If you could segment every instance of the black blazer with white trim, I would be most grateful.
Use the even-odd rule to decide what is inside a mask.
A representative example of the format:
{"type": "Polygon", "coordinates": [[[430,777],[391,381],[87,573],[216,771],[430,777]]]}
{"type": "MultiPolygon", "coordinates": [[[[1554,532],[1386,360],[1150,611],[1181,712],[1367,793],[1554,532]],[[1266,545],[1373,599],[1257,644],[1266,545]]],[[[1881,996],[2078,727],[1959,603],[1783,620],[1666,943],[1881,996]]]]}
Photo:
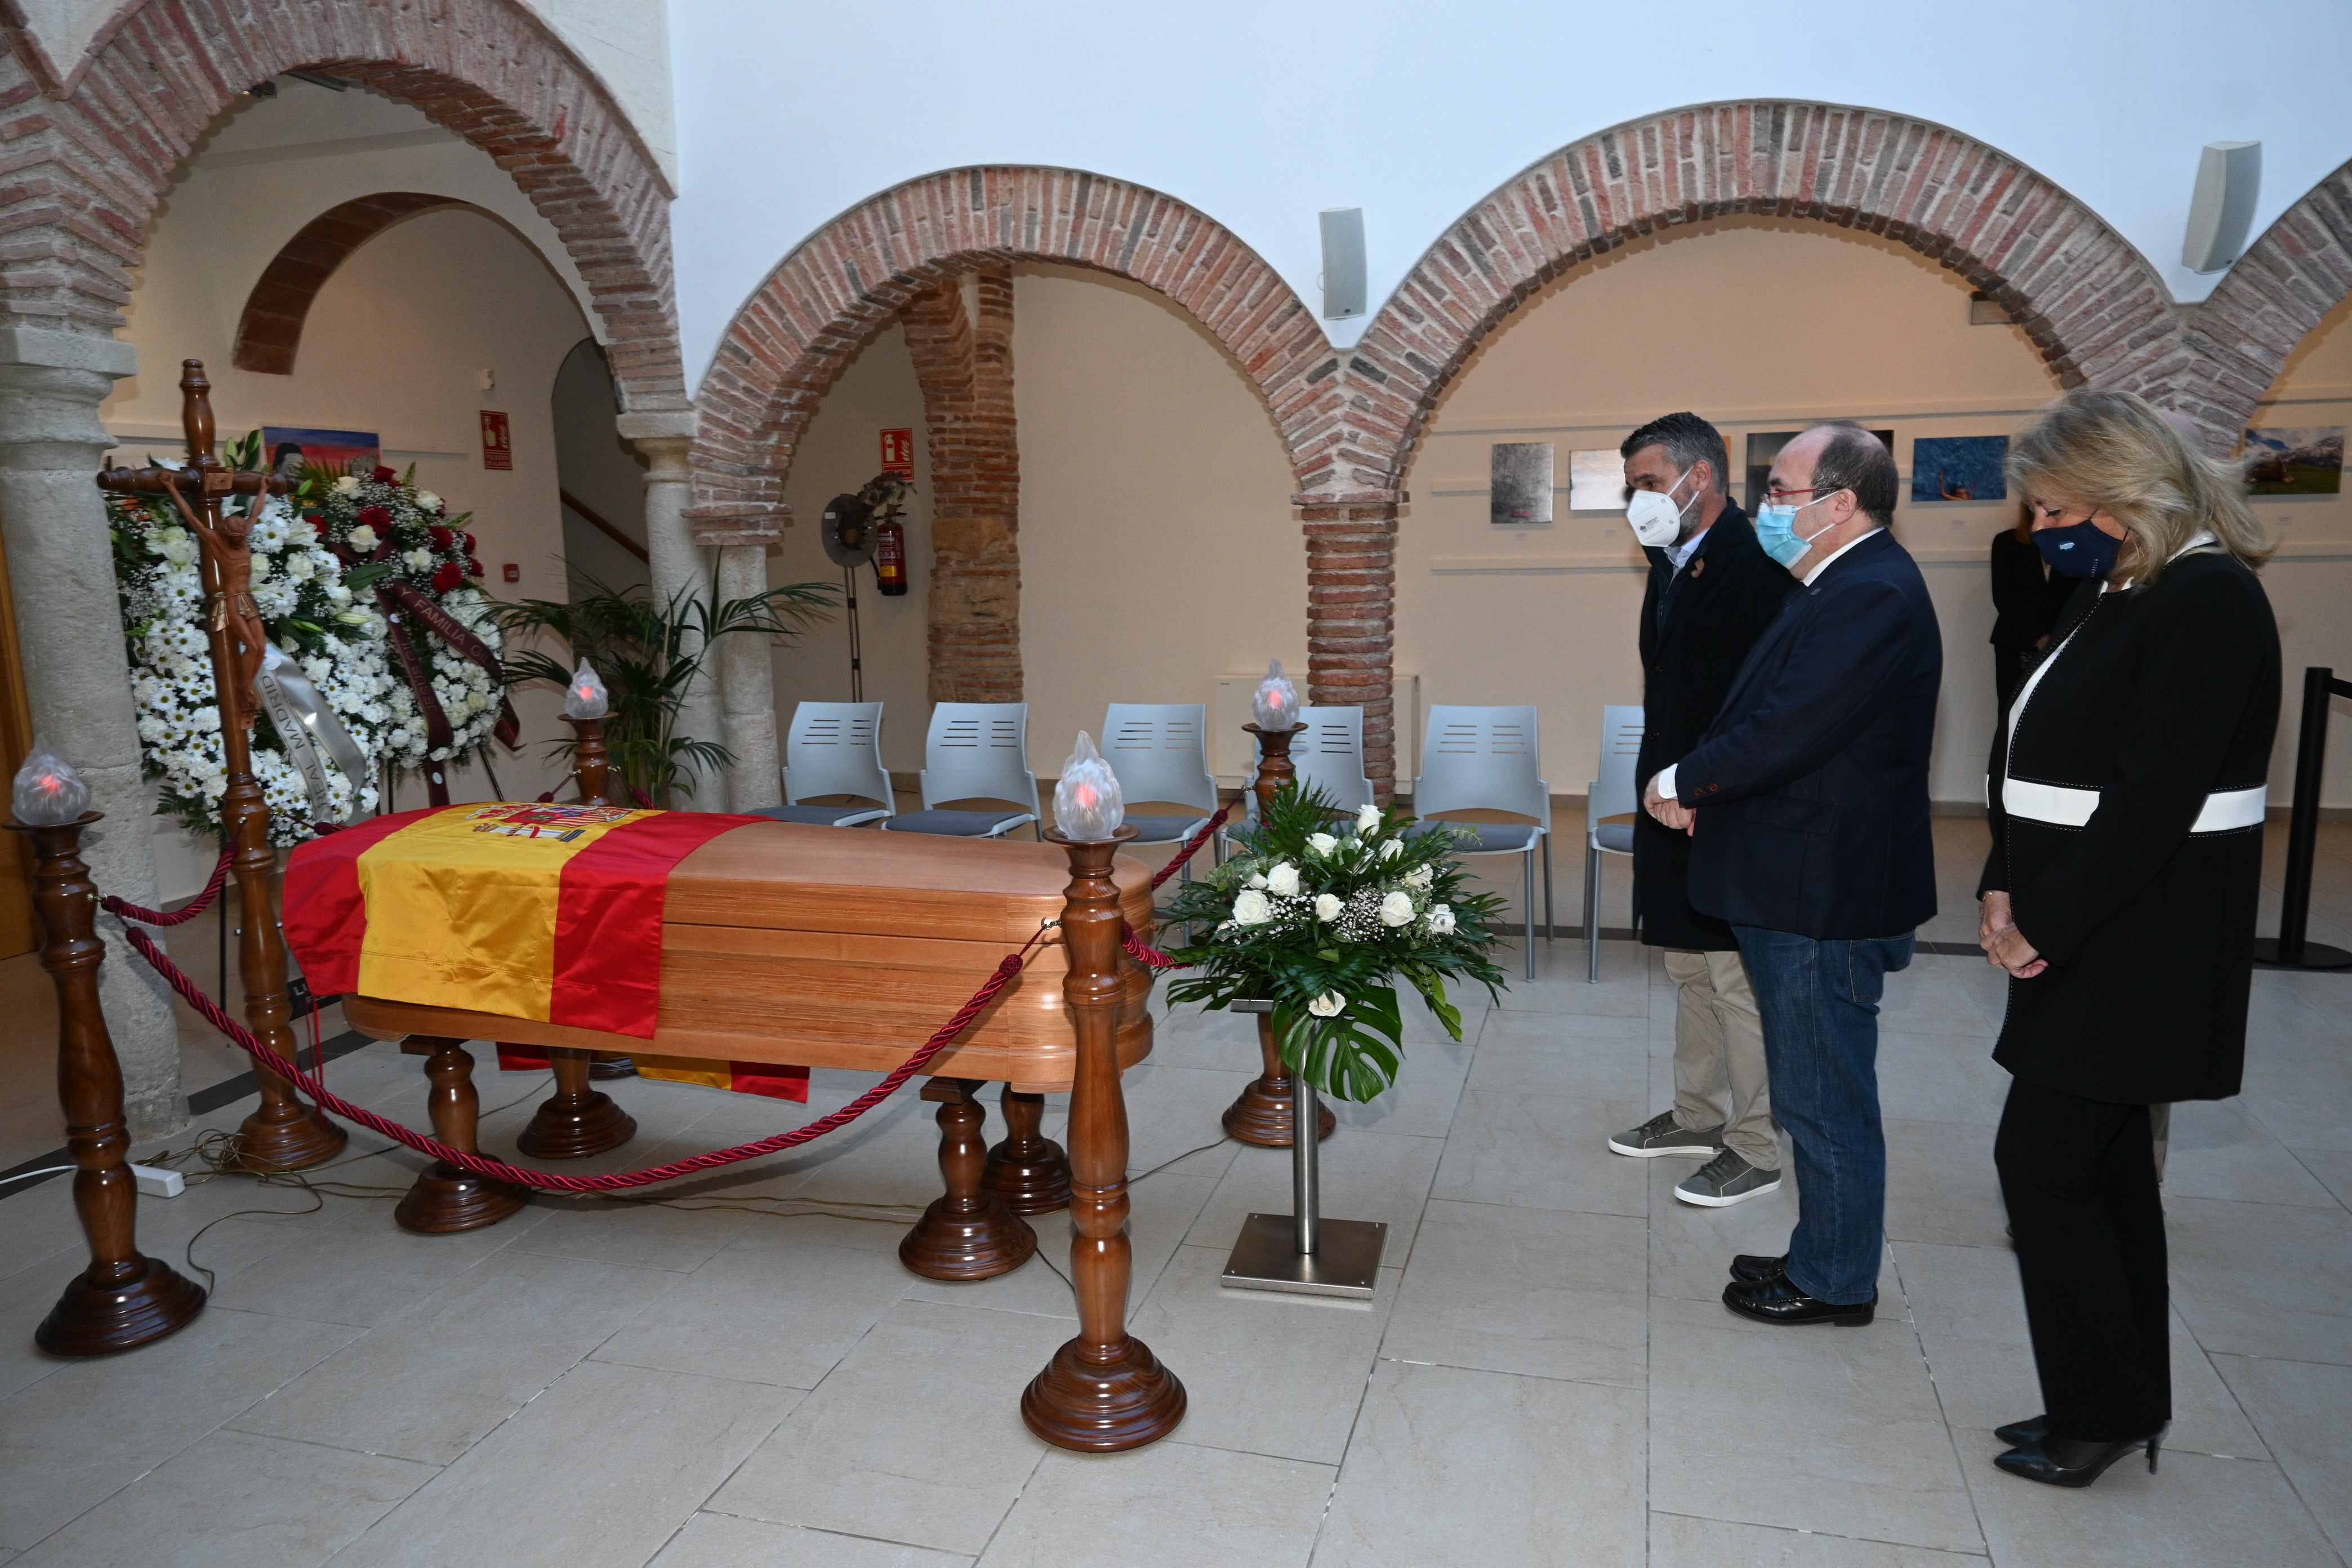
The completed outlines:
{"type": "Polygon", "coordinates": [[[2051,965],[2033,980],[2013,981],[1994,1058],[2024,1079],[2105,1102],[2144,1103],[2229,1097],[2240,1089],[2261,868],[2263,799],[2279,711],[2282,657],[2273,612],[2256,574],[2228,554],[2210,548],[2178,557],[2152,587],[2084,596],[2053,637],[2053,650],[2004,714],[1991,751],[1988,792],[1993,843],[1979,890],[2007,889],[2020,930],[2051,965]]]}

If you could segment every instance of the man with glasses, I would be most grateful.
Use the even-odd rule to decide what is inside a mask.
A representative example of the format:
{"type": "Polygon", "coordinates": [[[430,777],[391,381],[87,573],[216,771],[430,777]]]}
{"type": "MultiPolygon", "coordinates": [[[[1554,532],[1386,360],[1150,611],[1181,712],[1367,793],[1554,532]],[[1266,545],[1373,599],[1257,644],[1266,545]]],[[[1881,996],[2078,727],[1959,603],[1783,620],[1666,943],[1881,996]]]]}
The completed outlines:
{"type": "MultiPolygon", "coordinates": [[[[1685,411],[1652,420],[1622,443],[1630,524],[1651,563],[1638,628],[1645,704],[1637,778],[1645,779],[1693,749],[1712,721],[1742,663],[1796,585],[1786,571],[1762,552],[1748,517],[1725,491],[1728,455],[1714,426],[1685,411]]],[[[1664,970],[1677,988],[1674,1105],[1609,1141],[1612,1151],[1630,1157],[1694,1156],[1704,1163],[1674,1189],[1679,1200],[1702,1206],[1726,1207],[1780,1189],[1780,1142],[1772,1119],[1765,1045],[1755,1001],[1730,925],[1691,908],[1686,889],[1691,838],[1643,815],[1633,830],[1635,900],[1643,943],[1662,948],[1664,970]]]]}
{"type": "Polygon", "coordinates": [[[1783,1257],[1735,1257],[1723,1300],[1736,1313],[1769,1323],[1871,1322],[1884,1240],[1885,1151],[1875,1077],[1876,1015],[1885,973],[1910,963],[1914,930],[1936,910],[1927,771],[1941,664],[1940,631],[1918,567],[1890,532],[1898,481],[1891,453],[1861,426],[1842,421],[1805,431],[1776,458],[1756,526],[1759,542],[1802,584],[1751,652],[1697,746],[1647,784],[1644,806],[1662,826],[1692,835],[1690,901],[1732,924],[1761,1016],[1776,1113],[1794,1149],[1801,1214],[1783,1257]]]}

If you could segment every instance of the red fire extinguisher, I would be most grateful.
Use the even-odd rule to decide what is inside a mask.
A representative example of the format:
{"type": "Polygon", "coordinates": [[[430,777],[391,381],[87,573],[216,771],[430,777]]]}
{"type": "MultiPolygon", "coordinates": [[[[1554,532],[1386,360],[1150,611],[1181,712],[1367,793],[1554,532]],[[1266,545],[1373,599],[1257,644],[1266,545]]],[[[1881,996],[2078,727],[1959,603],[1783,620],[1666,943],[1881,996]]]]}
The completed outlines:
{"type": "Polygon", "coordinates": [[[909,590],[906,562],[905,534],[902,524],[890,515],[876,527],[873,559],[879,592],[886,596],[905,595],[909,590]]]}

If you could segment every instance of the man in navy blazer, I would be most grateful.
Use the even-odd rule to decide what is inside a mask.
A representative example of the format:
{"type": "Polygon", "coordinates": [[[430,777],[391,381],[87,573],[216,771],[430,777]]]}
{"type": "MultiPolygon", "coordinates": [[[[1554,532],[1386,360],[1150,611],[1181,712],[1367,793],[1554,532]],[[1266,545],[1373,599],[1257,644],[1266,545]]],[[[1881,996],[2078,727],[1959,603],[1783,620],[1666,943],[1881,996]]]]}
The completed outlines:
{"type": "Polygon", "coordinates": [[[1715,720],[1696,748],[1649,782],[1644,805],[1663,825],[1692,833],[1691,903],[1732,923],[1761,1014],[1775,1110],[1793,1145],[1801,1214],[1784,1258],[1736,1257],[1723,1300],[1733,1311],[1767,1322],[1867,1324],[1874,1315],[1884,1230],[1885,1152],[1875,1076],[1876,1016],[1885,972],[1908,966],[1915,928],[1936,911],[1927,773],[1941,665],[1940,630],[1917,565],[1890,533],[1898,481],[1891,453],[1864,428],[1843,422],[1805,431],[1775,459],[1756,533],[1802,584],[1748,655],[1715,720]]]}

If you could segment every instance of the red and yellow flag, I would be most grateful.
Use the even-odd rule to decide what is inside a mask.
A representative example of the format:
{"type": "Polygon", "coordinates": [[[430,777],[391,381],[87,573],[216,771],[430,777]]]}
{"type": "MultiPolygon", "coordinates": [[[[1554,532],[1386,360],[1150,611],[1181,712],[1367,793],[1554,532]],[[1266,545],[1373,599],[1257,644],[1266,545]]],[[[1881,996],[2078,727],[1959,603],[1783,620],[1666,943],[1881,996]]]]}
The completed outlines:
{"type": "Polygon", "coordinates": [[[351,994],[531,1019],[650,1039],[656,1029],[664,902],[668,875],[682,858],[720,834],[767,819],[749,816],[538,804],[490,804],[433,808],[375,818],[299,847],[286,873],[283,925],[288,941],[318,994],[351,994]]]}

